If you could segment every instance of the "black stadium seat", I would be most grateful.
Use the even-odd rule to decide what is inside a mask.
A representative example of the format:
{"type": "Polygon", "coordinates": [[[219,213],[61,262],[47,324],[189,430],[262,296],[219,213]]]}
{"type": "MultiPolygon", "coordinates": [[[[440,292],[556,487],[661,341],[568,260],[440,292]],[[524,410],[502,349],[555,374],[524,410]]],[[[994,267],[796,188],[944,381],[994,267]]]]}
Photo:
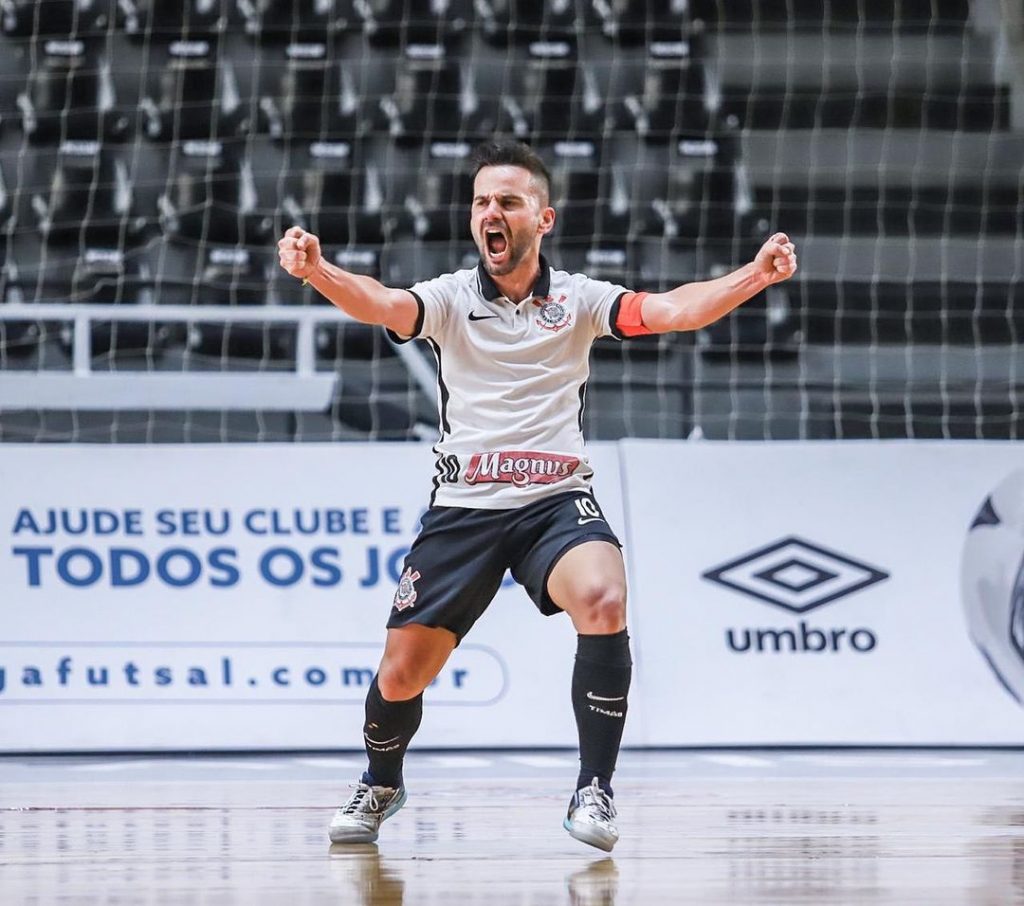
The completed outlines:
{"type": "Polygon", "coordinates": [[[104,31],[116,21],[117,0],[45,0],[4,0],[0,5],[0,28],[4,33],[13,37],[87,37],[104,31]]]}
{"type": "Polygon", "coordinates": [[[387,202],[387,187],[381,161],[364,159],[362,146],[342,142],[334,143],[320,142],[303,149],[296,149],[292,156],[293,168],[287,178],[277,211],[285,216],[277,225],[282,228],[298,224],[320,235],[325,245],[379,245],[384,239],[387,202]]]}
{"type": "Polygon", "coordinates": [[[424,170],[415,188],[403,201],[403,212],[395,232],[398,235],[410,235],[426,241],[451,240],[471,241],[470,224],[470,213],[473,189],[473,179],[465,169],[457,171],[424,170]]]}
{"type": "Polygon", "coordinates": [[[226,59],[217,60],[217,42],[207,39],[174,42],[168,46],[166,58],[158,61],[162,67],[158,97],[145,97],[141,103],[146,135],[149,139],[162,142],[191,139],[206,139],[231,135],[242,129],[247,111],[239,96],[232,66],[226,59]]]}
{"type": "MultiPolygon", "coordinates": [[[[267,302],[267,287],[271,262],[265,252],[238,246],[207,245],[194,260],[195,288],[191,290],[195,299],[205,305],[246,306],[261,306],[267,302]]],[[[186,344],[190,353],[209,358],[215,367],[224,367],[230,359],[253,360],[262,363],[280,362],[294,358],[296,333],[294,325],[278,325],[261,323],[196,321],[190,324],[186,344]]]]}
{"type": "Polygon", "coordinates": [[[229,14],[229,0],[119,0],[119,6],[123,12],[124,30],[130,36],[140,40],[147,39],[152,41],[167,42],[213,36],[221,32],[227,23],[229,14]]]}
{"type": "Polygon", "coordinates": [[[609,243],[617,246],[626,242],[629,229],[629,200],[611,196],[606,187],[606,168],[602,166],[601,144],[593,141],[562,141],[538,144],[537,150],[548,165],[552,178],[551,199],[557,213],[555,229],[552,237],[557,244],[565,244],[566,239],[577,243],[584,239],[587,245],[609,243]]]}
{"type": "Polygon", "coordinates": [[[356,25],[353,0],[238,0],[237,4],[247,33],[260,39],[262,43],[325,42],[335,33],[356,25]]]}
{"type": "Polygon", "coordinates": [[[224,142],[191,140],[173,145],[168,152],[166,185],[158,201],[160,224],[166,234],[219,243],[234,244],[239,242],[265,240],[273,227],[272,221],[262,215],[251,170],[246,160],[224,142]]]}
{"type": "Polygon", "coordinates": [[[524,140],[541,141],[559,138],[599,140],[605,127],[606,105],[594,64],[578,60],[576,40],[570,37],[529,42],[522,59],[515,59],[512,65],[497,73],[492,73],[486,88],[482,90],[480,119],[485,131],[510,134],[524,140]]]}
{"type": "Polygon", "coordinates": [[[691,28],[691,4],[686,0],[618,0],[611,2],[604,0],[591,0],[591,4],[600,23],[600,31],[607,38],[623,45],[648,45],[653,42],[665,42],[685,39],[691,28]]]}
{"type": "Polygon", "coordinates": [[[128,170],[119,150],[89,141],[66,141],[57,152],[38,156],[36,160],[37,175],[34,181],[38,189],[30,198],[40,234],[52,243],[115,243],[136,237],[142,226],[133,213],[133,189],[128,170]]]}
{"type": "Polygon", "coordinates": [[[616,126],[621,129],[631,129],[648,140],[668,141],[678,131],[700,131],[707,127],[709,119],[706,103],[706,85],[704,69],[694,37],[682,37],[677,40],[651,43],[648,47],[641,92],[629,92],[615,114],[616,126]]]}
{"type": "Polygon", "coordinates": [[[267,133],[276,141],[287,141],[291,143],[309,143],[317,141],[334,141],[354,138],[362,127],[362,103],[349,67],[341,61],[330,56],[324,42],[290,43],[284,51],[284,64],[275,91],[261,96],[259,104],[260,130],[267,133]]]}
{"type": "Polygon", "coordinates": [[[28,75],[24,92],[18,98],[23,132],[33,144],[56,143],[63,139],[114,140],[124,138],[129,132],[131,120],[127,112],[117,109],[109,65],[99,52],[96,45],[78,38],[61,40],[51,39],[39,42],[37,47],[38,63],[28,75]]]}
{"type": "Polygon", "coordinates": [[[398,70],[394,92],[379,102],[381,126],[396,142],[419,143],[428,138],[450,138],[459,136],[467,128],[467,118],[474,112],[465,106],[462,88],[462,69],[457,58],[449,56],[443,44],[415,44],[406,46],[404,56],[398,70]]]}
{"type": "Polygon", "coordinates": [[[357,17],[361,22],[364,33],[371,44],[379,46],[406,46],[410,44],[446,44],[455,39],[465,30],[471,13],[471,0],[449,0],[443,4],[433,0],[374,0],[374,2],[356,2],[354,6],[357,17]]]}
{"type": "Polygon", "coordinates": [[[647,142],[630,135],[615,136],[610,147],[612,180],[624,186],[632,205],[632,230],[634,235],[672,239],[696,239],[700,237],[731,236],[736,230],[736,208],[737,190],[734,165],[734,141],[730,136],[698,134],[677,135],[672,143],[647,142]]]}
{"type": "Polygon", "coordinates": [[[523,44],[541,40],[570,40],[589,24],[589,2],[584,3],[579,0],[555,0],[545,3],[540,3],[533,0],[475,0],[476,27],[486,41],[496,46],[505,46],[511,43],[523,44]]]}

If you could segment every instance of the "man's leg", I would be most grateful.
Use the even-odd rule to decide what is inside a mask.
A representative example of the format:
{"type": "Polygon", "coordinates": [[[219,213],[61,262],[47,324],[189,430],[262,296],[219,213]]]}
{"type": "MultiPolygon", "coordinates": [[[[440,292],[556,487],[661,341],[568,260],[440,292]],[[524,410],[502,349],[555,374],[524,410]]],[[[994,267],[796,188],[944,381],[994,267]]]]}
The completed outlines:
{"type": "Polygon", "coordinates": [[[337,810],[328,832],[333,843],[368,843],[376,840],[381,822],[401,808],[406,798],[402,770],[405,752],[420,723],[422,712],[422,692],[438,674],[456,645],[457,636],[449,630],[413,624],[389,628],[385,649],[378,672],[369,689],[365,707],[364,741],[369,761],[368,768],[349,801],[337,810]]]}
{"type": "Polygon", "coordinates": [[[365,708],[364,741],[369,762],[368,775],[370,784],[396,788],[402,787],[402,765],[407,748],[419,726],[422,714],[422,693],[442,669],[457,642],[455,634],[446,629],[409,624],[402,627],[389,629],[385,649],[378,671],[367,696],[365,708]]]}
{"type": "Polygon", "coordinates": [[[613,818],[611,779],[615,769],[625,720],[632,665],[626,629],[626,586],[624,566],[619,549],[608,541],[588,541],[573,547],[560,558],[548,577],[547,590],[551,599],[569,615],[578,633],[578,644],[572,682],[572,700],[578,728],[580,748],[580,772],[573,804],[579,815],[574,821],[567,820],[567,827],[575,837],[610,851],[617,839],[613,818]]]}

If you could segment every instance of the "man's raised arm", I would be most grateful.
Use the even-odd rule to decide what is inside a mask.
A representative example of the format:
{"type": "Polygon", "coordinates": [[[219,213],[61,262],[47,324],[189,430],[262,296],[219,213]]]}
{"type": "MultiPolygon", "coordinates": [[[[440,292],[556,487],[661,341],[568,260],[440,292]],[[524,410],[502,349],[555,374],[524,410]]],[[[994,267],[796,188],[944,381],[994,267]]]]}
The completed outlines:
{"type": "Polygon", "coordinates": [[[785,233],[776,233],[763,244],[753,261],[724,276],[713,280],[684,284],[664,293],[646,295],[642,302],[642,320],[645,327],[653,333],[701,329],[719,319],[772,284],[789,279],[797,270],[796,248],[785,233]]]}
{"type": "Polygon", "coordinates": [[[336,306],[360,322],[381,325],[404,337],[413,336],[419,315],[418,305],[413,295],[406,290],[388,288],[371,277],[349,273],[323,259],[319,238],[296,225],[287,230],[278,243],[280,265],[289,274],[307,282],[336,306]]]}

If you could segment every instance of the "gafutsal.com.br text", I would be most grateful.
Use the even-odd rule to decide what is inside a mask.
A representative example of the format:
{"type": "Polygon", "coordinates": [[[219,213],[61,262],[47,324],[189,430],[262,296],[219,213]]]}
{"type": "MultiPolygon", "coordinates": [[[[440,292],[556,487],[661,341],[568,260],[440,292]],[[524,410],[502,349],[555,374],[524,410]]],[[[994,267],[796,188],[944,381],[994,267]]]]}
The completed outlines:
{"type": "Polygon", "coordinates": [[[20,699],[42,699],[65,698],[85,695],[98,700],[108,696],[159,696],[161,692],[171,691],[202,697],[205,691],[222,697],[233,694],[273,693],[288,690],[366,689],[371,682],[375,671],[367,666],[332,666],[325,664],[242,664],[233,656],[207,657],[200,662],[157,662],[132,659],[100,661],[96,657],[67,655],[17,663],[0,663],[0,697],[15,696],[20,699]]]}

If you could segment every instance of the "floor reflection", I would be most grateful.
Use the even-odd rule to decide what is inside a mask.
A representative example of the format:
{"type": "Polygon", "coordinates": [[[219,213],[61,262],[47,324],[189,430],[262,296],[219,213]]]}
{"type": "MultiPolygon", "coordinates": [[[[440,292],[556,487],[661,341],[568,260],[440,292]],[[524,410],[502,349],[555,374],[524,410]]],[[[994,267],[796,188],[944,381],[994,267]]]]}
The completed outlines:
{"type": "MultiPolygon", "coordinates": [[[[328,851],[333,866],[341,870],[345,903],[354,906],[404,906],[407,882],[402,873],[409,873],[408,886],[415,891],[414,875],[425,883],[426,889],[435,894],[438,889],[438,875],[448,874],[450,882],[456,883],[458,872],[428,861],[423,867],[431,866],[425,871],[411,867],[408,859],[389,860],[382,856],[376,844],[355,845],[347,844],[332,844],[328,851]]],[[[619,888],[619,870],[613,858],[607,857],[591,862],[584,867],[568,874],[565,879],[568,903],[572,906],[616,906],[619,888]]],[[[523,906],[534,901],[538,885],[543,887],[543,880],[536,876],[526,890],[519,892],[497,889],[490,892],[487,902],[496,906],[523,906]]],[[[453,890],[450,895],[452,904],[461,900],[453,890]]],[[[478,902],[475,890],[465,902],[478,902]]],[[[423,897],[411,896],[410,901],[423,902],[423,897]]],[[[478,884],[481,877],[474,872],[478,884]]]]}
{"type": "Polygon", "coordinates": [[[607,857],[594,862],[585,868],[568,875],[567,882],[570,906],[615,906],[619,884],[619,871],[613,858],[607,857]]]}
{"type": "Polygon", "coordinates": [[[397,869],[387,866],[381,857],[377,844],[331,844],[329,851],[331,860],[339,862],[346,868],[345,879],[355,890],[356,899],[347,898],[343,901],[356,906],[404,906],[405,882],[397,869]]]}
{"type": "Polygon", "coordinates": [[[863,809],[779,808],[768,809],[732,809],[727,812],[727,825],[735,832],[727,840],[730,887],[746,899],[790,901],[804,900],[810,892],[820,902],[839,901],[854,891],[865,895],[879,889],[878,860],[881,850],[877,827],[879,820],[876,811],[863,809]]]}

